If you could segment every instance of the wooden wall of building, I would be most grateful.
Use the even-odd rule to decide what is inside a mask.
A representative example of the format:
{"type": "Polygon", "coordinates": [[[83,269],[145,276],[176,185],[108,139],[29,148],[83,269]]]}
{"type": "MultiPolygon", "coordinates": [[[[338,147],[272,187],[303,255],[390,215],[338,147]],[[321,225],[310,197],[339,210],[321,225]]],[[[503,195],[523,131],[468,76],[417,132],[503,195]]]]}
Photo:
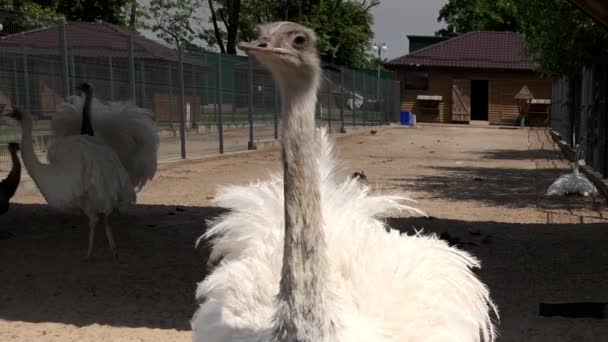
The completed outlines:
{"type": "Polygon", "coordinates": [[[434,69],[422,69],[418,68],[412,70],[429,72],[429,85],[427,91],[411,90],[404,89],[406,69],[396,70],[397,79],[402,83],[402,95],[401,108],[405,111],[411,111],[417,115],[417,120],[423,122],[438,122],[447,123],[452,122],[452,80],[466,79],[471,80],[488,80],[489,102],[488,116],[490,124],[503,125],[511,125],[518,124],[519,112],[514,97],[524,85],[528,86],[535,98],[544,99],[551,99],[552,79],[541,77],[532,72],[491,71],[455,69],[440,68],[434,69]],[[416,101],[417,95],[440,95],[443,99],[435,113],[431,110],[423,110],[421,101],[416,101]]]}

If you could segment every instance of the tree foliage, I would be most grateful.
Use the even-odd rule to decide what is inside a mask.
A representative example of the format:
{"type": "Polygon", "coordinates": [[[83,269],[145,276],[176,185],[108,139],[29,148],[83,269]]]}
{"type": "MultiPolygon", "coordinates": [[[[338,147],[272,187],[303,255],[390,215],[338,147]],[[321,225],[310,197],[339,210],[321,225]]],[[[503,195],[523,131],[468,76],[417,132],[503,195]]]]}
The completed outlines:
{"type": "Polygon", "coordinates": [[[212,13],[209,20],[213,24],[213,29],[208,29],[200,36],[211,46],[218,46],[221,52],[236,53],[235,47],[237,40],[242,39],[247,40],[255,37],[256,26],[261,23],[279,20],[286,20],[298,22],[311,27],[316,31],[319,39],[318,46],[322,58],[326,61],[357,67],[370,67],[371,58],[368,52],[373,34],[372,28],[373,20],[371,9],[379,4],[379,0],[301,0],[297,1],[281,0],[207,0],[212,13]],[[237,4],[240,8],[240,13],[233,11],[237,4]]]}
{"type": "Polygon", "coordinates": [[[440,11],[438,21],[443,21],[447,24],[446,28],[437,32],[438,36],[480,30],[509,31],[519,32],[524,37],[528,53],[535,57],[539,64],[539,71],[551,75],[572,74],[577,72],[585,65],[589,65],[608,60],[608,31],[590,18],[567,0],[450,0],[440,11]]]}
{"type": "Polygon", "coordinates": [[[201,19],[195,16],[197,7],[199,4],[197,0],[151,0],[149,6],[142,9],[141,17],[145,19],[141,21],[143,26],[150,29],[156,33],[158,37],[171,44],[182,46],[190,44],[197,37],[197,31],[192,27],[195,27],[194,22],[201,19]],[[145,20],[149,20],[152,24],[144,24],[145,20]]]}

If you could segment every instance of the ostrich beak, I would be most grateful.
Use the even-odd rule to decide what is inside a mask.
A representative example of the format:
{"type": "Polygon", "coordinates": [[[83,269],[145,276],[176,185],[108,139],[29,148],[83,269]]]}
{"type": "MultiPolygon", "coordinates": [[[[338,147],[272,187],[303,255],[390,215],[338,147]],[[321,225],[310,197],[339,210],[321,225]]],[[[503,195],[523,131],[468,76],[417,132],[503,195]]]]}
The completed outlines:
{"type": "Polygon", "coordinates": [[[239,49],[247,53],[256,54],[266,54],[285,55],[293,57],[299,57],[295,53],[284,48],[270,47],[267,42],[257,41],[253,41],[251,42],[240,42],[236,45],[239,49]]]}

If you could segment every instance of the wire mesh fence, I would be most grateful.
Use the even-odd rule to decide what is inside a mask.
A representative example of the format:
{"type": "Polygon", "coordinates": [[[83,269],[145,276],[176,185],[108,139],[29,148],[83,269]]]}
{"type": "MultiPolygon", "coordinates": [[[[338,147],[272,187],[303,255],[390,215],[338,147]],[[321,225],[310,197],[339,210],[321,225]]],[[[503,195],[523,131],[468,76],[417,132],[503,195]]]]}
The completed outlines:
{"type": "Polygon", "coordinates": [[[551,114],[552,112],[551,125],[553,130],[561,134],[562,138],[573,147],[579,144],[582,148],[586,163],[608,178],[608,64],[587,67],[583,68],[579,75],[569,78],[563,78],[555,82],[553,88],[551,114]]]}
{"type": "MultiPolygon", "coordinates": [[[[16,107],[28,112],[35,118],[34,130],[35,150],[44,162],[47,147],[51,140],[50,120],[58,105],[68,96],[75,95],[77,85],[86,81],[93,85],[96,97],[103,101],[131,101],[154,112],[161,139],[159,159],[177,159],[256,148],[261,141],[277,139],[280,103],[279,91],[270,74],[252,58],[203,52],[187,52],[170,48],[118,27],[103,23],[64,23],[53,27],[5,36],[0,41],[0,113],[5,113],[16,107]]],[[[327,126],[331,132],[344,132],[348,127],[385,124],[396,119],[399,113],[399,86],[390,72],[378,72],[374,70],[356,70],[334,65],[325,65],[315,115],[319,126],[327,126]]],[[[4,121],[0,122],[0,174],[6,173],[10,165],[7,143],[20,140],[20,129],[4,121]]]]}

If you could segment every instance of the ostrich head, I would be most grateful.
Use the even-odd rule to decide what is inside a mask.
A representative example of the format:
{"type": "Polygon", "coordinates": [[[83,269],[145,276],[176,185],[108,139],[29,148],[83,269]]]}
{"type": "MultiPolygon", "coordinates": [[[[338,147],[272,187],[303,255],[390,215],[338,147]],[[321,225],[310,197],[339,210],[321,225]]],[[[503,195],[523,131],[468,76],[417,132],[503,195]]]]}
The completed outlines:
{"type": "Polygon", "coordinates": [[[8,144],[8,150],[12,153],[14,154],[15,153],[19,150],[19,144],[14,142],[12,142],[8,144]]]}
{"type": "Polygon", "coordinates": [[[93,88],[89,83],[85,82],[81,83],[76,89],[84,93],[85,94],[91,94],[93,90],[93,88]]]}
{"type": "Polygon", "coordinates": [[[271,72],[283,90],[288,90],[292,87],[304,84],[310,85],[310,81],[317,82],[316,78],[319,72],[320,63],[316,47],[316,36],[313,30],[292,22],[275,22],[259,26],[259,39],[249,42],[239,42],[238,47],[242,50],[252,55],[271,72]]]}

